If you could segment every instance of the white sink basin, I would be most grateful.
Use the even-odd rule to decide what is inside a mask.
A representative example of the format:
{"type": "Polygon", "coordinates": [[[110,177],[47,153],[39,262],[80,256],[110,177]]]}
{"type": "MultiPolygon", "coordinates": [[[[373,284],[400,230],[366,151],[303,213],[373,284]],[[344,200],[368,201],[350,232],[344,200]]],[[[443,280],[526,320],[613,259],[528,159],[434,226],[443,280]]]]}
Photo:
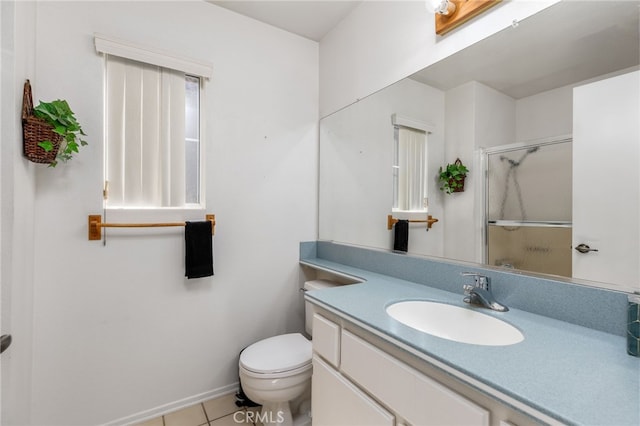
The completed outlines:
{"type": "Polygon", "coordinates": [[[524,335],[515,327],[499,319],[480,313],[468,308],[430,301],[403,301],[388,306],[385,311],[394,319],[412,328],[438,337],[463,343],[492,346],[500,346],[516,344],[524,340],[524,335]]]}

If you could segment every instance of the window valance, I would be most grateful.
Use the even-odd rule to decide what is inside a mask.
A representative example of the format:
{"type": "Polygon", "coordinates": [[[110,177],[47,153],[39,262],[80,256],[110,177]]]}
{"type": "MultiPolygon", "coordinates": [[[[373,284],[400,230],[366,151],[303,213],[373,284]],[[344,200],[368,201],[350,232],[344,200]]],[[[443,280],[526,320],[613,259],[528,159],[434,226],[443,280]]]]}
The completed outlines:
{"type": "Polygon", "coordinates": [[[100,34],[94,34],[95,47],[97,52],[116,56],[183,72],[186,74],[208,79],[212,77],[213,69],[212,64],[207,62],[179,56],[172,53],[153,48],[138,45],[127,41],[100,34]]]}

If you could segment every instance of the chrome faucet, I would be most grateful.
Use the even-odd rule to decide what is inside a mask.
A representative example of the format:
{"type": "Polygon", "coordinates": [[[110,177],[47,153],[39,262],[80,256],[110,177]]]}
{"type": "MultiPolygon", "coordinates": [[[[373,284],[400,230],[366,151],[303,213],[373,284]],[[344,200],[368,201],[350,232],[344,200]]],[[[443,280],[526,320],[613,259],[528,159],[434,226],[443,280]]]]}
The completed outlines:
{"type": "Polygon", "coordinates": [[[497,302],[493,296],[490,290],[489,278],[480,274],[467,272],[463,272],[461,275],[466,276],[472,276],[474,279],[474,284],[465,284],[463,287],[466,297],[462,300],[467,303],[491,309],[496,311],[505,312],[509,310],[507,307],[497,302]]]}

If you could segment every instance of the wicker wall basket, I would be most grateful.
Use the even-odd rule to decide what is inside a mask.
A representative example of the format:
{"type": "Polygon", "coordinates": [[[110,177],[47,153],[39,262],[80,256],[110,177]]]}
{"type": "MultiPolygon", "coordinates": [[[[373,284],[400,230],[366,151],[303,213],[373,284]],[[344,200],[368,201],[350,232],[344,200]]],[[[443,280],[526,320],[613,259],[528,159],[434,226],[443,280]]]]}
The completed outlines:
{"type": "MultiPolygon", "coordinates": [[[[464,188],[466,176],[457,181],[457,183],[459,186],[455,188],[452,192],[456,192],[456,193],[460,192],[464,192],[464,188]]],[[[452,181],[453,183],[453,180],[454,179],[450,180],[450,186],[452,181]]]]}
{"type": "Polygon", "coordinates": [[[53,126],[48,123],[44,120],[37,117],[33,114],[33,103],[31,86],[29,80],[26,80],[24,87],[22,116],[23,132],[23,149],[25,157],[31,161],[37,163],[50,164],[55,160],[60,144],[62,140],[62,136],[53,131],[53,126]],[[41,147],[37,143],[48,140],[53,143],[53,149],[47,152],[41,147]]]}
{"type": "MultiPolygon", "coordinates": [[[[452,191],[455,192],[464,192],[464,188],[466,176],[466,174],[459,179],[457,183],[459,185],[452,191]]],[[[458,157],[454,163],[454,164],[459,167],[463,165],[461,160],[458,157]]]]}

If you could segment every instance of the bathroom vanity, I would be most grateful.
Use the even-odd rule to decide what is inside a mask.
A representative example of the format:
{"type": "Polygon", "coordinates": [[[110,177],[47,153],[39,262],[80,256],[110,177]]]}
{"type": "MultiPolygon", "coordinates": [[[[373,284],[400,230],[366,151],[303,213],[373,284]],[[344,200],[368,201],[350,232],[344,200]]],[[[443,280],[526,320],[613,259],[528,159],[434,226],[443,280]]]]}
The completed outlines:
{"type": "Polygon", "coordinates": [[[314,424],[321,425],[337,424],[388,425],[402,424],[423,425],[481,425],[516,424],[520,425],[537,424],[531,419],[480,393],[451,376],[391,345],[349,322],[320,309],[314,316],[314,329],[325,329],[320,338],[314,337],[313,379],[312,383],[313,413],[314,424]]]}
{"type": "MultiPolygon", "coordinates": [[[[323,290],[306,292],[305,299],[315,305],[314,319],[312,399],[314,424],[387,425],[495,425],[565,424],[640,425],[640,359],[627,355],[623,336],[544,316],[511,306],[507,313],[464,305],[462,289],[453,284],[450,291],[443,290],[442,275],[436,272],[432,275],[433,286],[396,277],[399,263],[408,260],[405,256],[340,246],[342,262],[313,253],[301,254],[301,262],[307,279],[315,276],[349,278],[354,284],[323,290]],[[388,305],[406,300],[425,300],[476,310],[510,324],[522,332],[524,340],[514,344],[495,346],[462,343],[434,336],[404,325],[387,314],[388,305]],[[382,258],[390,275],[362,268],[362,264],[372,260],[379,265],[382,258]]],[[[460,281],[459,272],[450,281],[460,281]]],[[[506,305],[511,298],[503,295],[506,305]]],[[[419,263],[432,261],[416,259],[419,263]]]]}

